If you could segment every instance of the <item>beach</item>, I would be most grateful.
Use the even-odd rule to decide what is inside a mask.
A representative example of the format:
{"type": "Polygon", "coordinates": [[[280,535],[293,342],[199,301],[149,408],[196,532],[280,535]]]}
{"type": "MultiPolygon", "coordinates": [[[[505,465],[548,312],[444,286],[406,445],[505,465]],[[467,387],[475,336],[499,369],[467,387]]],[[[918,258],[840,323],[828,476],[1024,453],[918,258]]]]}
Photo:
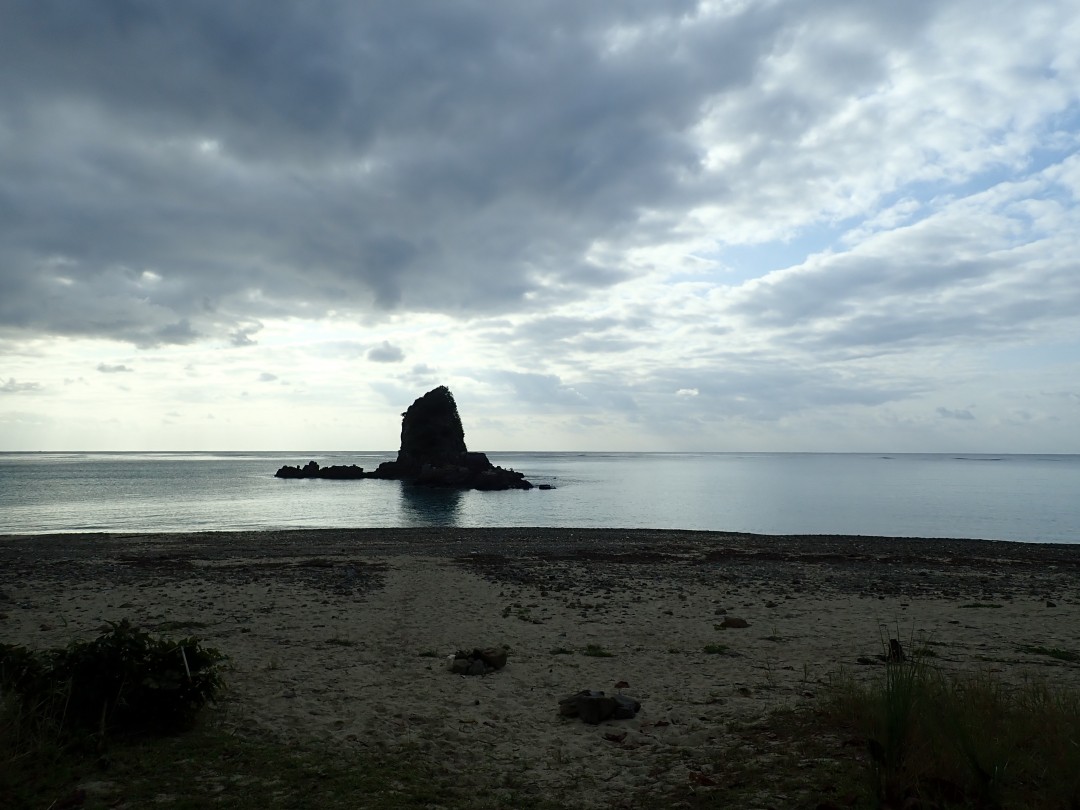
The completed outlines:
{"type": "Polygon", "coordinates": [[[406,750],[433,758],[448,776],[480,787],[512,773],[519,782],[571,807],[603,807],[724,779],[724,763],[742,731],[773,711],[809,705],[842,673],[857,678],[880,678],[889,638],[945,669],[993,674],[1008,684],[1034,680],[1080,687],[1080,665],[1047,653],[1075,649],[1080,607],[1080,546],[958,540],[823,536],[772,536],[703,532],[624,530],[422,528],[171,534],[0,536],[0,641],[44,648],[98,635],[106,622],[124,620],[177,637],[195,635],[227,656],[227,693],[213,711],[232,729],[298,744],[314,741],[381,752],[406,750]],[[635,718],[591,725],[558,714],[559,699],[586,688],[624,694],[642,704],[635,718]],[[447,660],[456,650],[505,646],[507,666],[482,677],[451,674],[447,660]]]}

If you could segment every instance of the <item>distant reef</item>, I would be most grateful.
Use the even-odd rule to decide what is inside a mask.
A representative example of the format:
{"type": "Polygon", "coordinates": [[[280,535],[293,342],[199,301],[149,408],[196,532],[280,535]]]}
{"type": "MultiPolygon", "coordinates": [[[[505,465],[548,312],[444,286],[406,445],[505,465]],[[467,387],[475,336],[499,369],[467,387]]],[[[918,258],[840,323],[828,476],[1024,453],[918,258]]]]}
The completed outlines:
{"type": "MultiPolygon", "coordinates": [[[[428,392],[413,402],[403,415],[400,447],[396,460],[382,463],[375,471],[367,472],[357,465],[339,465],[323,467],[313,460],[302,466],[283,466],[274,474],[280,478],[321,478],[343,480],[370,478],[402,481],[425,486],[485,490],[530,489],[534,487],[521,473],[493,465],[484,453],[468,451],[464,439],[464,430],[453,395],[446,386],[441,386],[428,392]]],[[[549,485],[541,485],[539,489],[551,489],[549,485]]]]}
{"type": "Polygon", "coordinates": [[[299,478],[319,478],[343,480],[369,478],[374,476],[370,473],[365,473],[362,467],[355,465],[337,465],[322,467],[315,461],[310,461],[302,466],[283,466],[275,473],[275,477],[292,479],[299,478]]]}

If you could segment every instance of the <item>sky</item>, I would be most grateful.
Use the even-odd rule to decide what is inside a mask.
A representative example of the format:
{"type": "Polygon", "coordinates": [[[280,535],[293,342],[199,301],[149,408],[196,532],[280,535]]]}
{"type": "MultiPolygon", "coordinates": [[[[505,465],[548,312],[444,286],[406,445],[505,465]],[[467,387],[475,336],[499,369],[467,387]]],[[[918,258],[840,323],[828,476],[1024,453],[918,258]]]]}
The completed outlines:
{"type": "Polygon", "coordinates": [[[229,0],[0,0],[0,450],[396,450],[402,411],[427,389],[447,384],[457,399],[470,449],[540,451],[1080,452],[1080,0],[823,0],[394,2],[229,0]]]}

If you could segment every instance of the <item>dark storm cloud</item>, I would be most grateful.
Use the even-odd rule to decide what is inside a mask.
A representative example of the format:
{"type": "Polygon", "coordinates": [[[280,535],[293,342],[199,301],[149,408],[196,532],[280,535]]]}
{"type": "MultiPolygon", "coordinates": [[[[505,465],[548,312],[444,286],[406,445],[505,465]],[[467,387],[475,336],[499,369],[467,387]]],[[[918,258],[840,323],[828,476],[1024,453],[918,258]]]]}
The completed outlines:
{"type": "MultiPolygon", "coordinates": [[[[7,0],[0,34],[0,324],[30,332],[103,336],[149,347],[221,336],[234,346],[251,345],[254,319],[286,316],[317,317],[329,310],[418,310],[466,314],[531,310],[573,299],[626,277],[624,269],[591,256],[596,241],[627,246],[664,238],[692,206],[734,194],[737,178],[704,176],[700,143],[691,135],[704,112],[727,94],[746,92],[764,60],[783,50],[807,13],[798,6],[751,4],[722,16],[708,16],[693,2],[576,3],[309,3],[7,0]]],[[[740,113],[744,134],[773,132],[747,149],[746,165],[767,164],[771,150],[786,150],[817,109],[794,89],[740,113]]],[[[827,78],[836,93],[850,92],[881,75],[886,61],[855,36],[831,40],[816,58],[815,81],[827,78]]],[[[845,13],[878,32],[880,44],[918,29],[927,7],[832,3],[815,10],[820,24],[845,13]]]]}

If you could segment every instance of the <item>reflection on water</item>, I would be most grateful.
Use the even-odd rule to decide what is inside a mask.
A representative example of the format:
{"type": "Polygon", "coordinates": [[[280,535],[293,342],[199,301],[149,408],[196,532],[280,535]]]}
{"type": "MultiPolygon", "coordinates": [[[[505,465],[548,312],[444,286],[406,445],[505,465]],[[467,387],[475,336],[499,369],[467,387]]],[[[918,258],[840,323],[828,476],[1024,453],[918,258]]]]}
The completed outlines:
{"type": "Polygon", "coordinates": [[[454,489],[414,486],[402,483],[400,487],[401,497],[400,504],[403,523],[408,526],[457,526],[464,491],[454,489]]]}

